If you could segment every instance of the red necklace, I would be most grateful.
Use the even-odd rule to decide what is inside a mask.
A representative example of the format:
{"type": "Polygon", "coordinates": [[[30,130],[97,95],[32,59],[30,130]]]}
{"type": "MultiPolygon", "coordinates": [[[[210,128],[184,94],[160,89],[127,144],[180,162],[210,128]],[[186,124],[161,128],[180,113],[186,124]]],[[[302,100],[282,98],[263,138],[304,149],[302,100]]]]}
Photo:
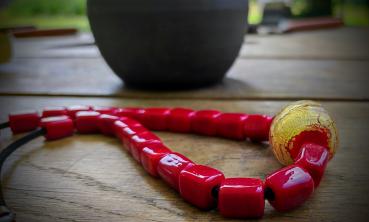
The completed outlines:
{"type": "Polygon", "coordinates": [[[320,182],[329,159],[333,157],[338,142],[334,123],[324,108],[320,104],[310,101],[300,101],[287,106],[273,118],[265,115],[232,113],[222,113],[216,110],[204,110],[196,111],[184,108],[116,108],[81,106],[50,108],[44,109],[41,117],[35,112],[10,114],[8,124],[1,124],[10,127],[14,134],[34,130],[40,126],[40,132],[49,140],[55,140],[70,136],[76,131],[81,134],[96,133],[118,137],[126,149],[144,168],[151,175],[162,179],[173,188],[179,192],[183,199],[201,209],[207,210],[217,207],[221,215],[226,217],[249,218],[261,218],[264,213],[265,198],[278,211],[286,211],[296,208],[308,199],[320,182]],[[287,166],[267,176],[265,181],[255,178],[225,178],[222,172],[210,167],[196,164],[182,154],[171,151],[156,135],[148,130],[166,130],[183,133],[194,133],[210,136],[218,136],[238,140],[248,139],[255,142],[269,141],[277,160],[287,166]]]}

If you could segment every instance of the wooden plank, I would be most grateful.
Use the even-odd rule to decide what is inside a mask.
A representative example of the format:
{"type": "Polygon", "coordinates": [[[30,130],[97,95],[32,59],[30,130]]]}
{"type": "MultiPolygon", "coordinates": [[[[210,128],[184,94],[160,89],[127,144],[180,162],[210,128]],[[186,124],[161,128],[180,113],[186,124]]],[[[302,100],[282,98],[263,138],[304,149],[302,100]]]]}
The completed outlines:
{"type": "MultiPolygon", "coordinates": [[[[347,28],[292,33],[280,35],[247,35],[243,46],[240,53],[240,58],[244,59],[253,58],[296,59],[327,59],[350,60],[365,60],[369,59],[368,43],[369,35],[369,28],[347,28]]],[[[69,58],[73,57],[82,58],[95,58],[101,56],[96,46],[92,44],[95,41],[90,33],[82,33],[82,34],[70,37],[17,39],[14,39],[14,58],[48,58],[52,57],[57,58],[69,58]]]]}
{"type": "Polygon", "coordinates": [[[289,99],[304,98],[344,100],[369,100],[367,85],[369,81],[369,61],[302,60],[249,59],[245,60],[237,60],[222,83],[210,87],[185,91],[164,92],[142,91],[126,88],[122,82],[113,73],[102,59],[98,58],[81,59],[75,58],[68,59],[54,58],[45,59],[40,58],[32,59],[16,59],[10,64],[0,66],[0,94],[7,95],[65,95],[130,97],[135,98],[192,98],[221,99],[289,99]]]}
{"type": "MultiPolygon", "coordinates": [[[[219,216],[217,211],[203,212],[193,207],[185,202],[162,182],[147,175],[141,167],[123,150],[116,139],[93,135],[77,135],[63,140],[45,143],[42,139],[38,139],[17,152],[8,160],[4,169],[5,187],[4,191],[7,202],[17,213],[18,221],[161,221],[229,221],[219,216]]],[[[369,216],[367,209],[369,201],[366,195],[369,191],[369,182],[367,138],[369,127],[369,103],[355,102],[323,102],[324,106],[329,110],[337,122],[340,136],[340,146],[336,156],[329,164],[325,177],[311,199],[298,209],[287,213],[276,213],[267,203],[264,221],[366,221],[369,216]]],[[[227,177],[259,177],[264,178],[266,174],[281,167],[276,161],[267,145],[260,145],[247,142],[238,142],[217,138],[159,132],[158,134],[169,147],[186,155],[196,162],[214,167],[223,171],[227,177]]],[[[100,98],[78,98],[8,97],[1,96],[0,101],[0,120],[10,111],[54,105],[87,104],[122,106],[184,106],[199,109],[214,108],[229,112],[257,112],[269,114],[276,113],[287,101],[233,101],[185,100],[143,100],[100,98]]],[[[11,139],[9,131],[4,131],[2,135],[1,148],[11,139]]]]}
{"type": "Polygon", "coordinates": [[[321,59],[350,60],[369,60],[369,42],[366,40],[369,39],[369,28],[345,28],[322,30],[292,33],[280,35],[260,35],[256,36],[251,35],[246,37],[246,43],[241,50],[240,56],[245,59],[250,58],[299,59],[321,59]]]}

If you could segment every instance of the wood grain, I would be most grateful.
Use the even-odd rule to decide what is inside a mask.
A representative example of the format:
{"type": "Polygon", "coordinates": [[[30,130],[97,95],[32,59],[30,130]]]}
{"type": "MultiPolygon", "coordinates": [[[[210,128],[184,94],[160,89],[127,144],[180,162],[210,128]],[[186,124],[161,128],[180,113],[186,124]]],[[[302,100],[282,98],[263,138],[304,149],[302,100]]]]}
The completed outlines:
{"type": "Polygon", "coordinates": [[[228,72],[227,77],[222,83],[207,88],[167,93],[163,92],[141,91],[126,88],[122,82],[110,69],[101,57],[91,35],[86,33],[71,37],[47,38],[34,38],[18,40],[14,40],[14,60],[9,64],[0,66],[0,95],[94,96],[136,98],[175,98],[198,99],[243,99],[292,100],[299,99],[344,100],[368,101],[369,97],[369,91],[367,87],[369,80],[369,54],[368,47],[369,29],[343,28],[338,29],[296,33],[284,35],[257,36],[253,35],[247,36],[239,58],[228,72]]]}
{"type": "MultiPolygon", "coordinates": [[[[323,30],[293,33],[280,35],[247,35],[243,46],[240,53],[240,58],[258,58],[289,59],[306,59],[367,60],[369,59],[369,44],[367,40],[369,37],[369,28],[350,28],[346,27],[344,28],[323,30]]],[[[82,58],[95,58],[101,56],[95,45],[93,45],[94,39],[90,33],[82,33],[78,35],[69,37],[14,39],[14,58],[69,58],[73,57],[82,58]]]]}
{"type": "Polygon", "coordinates": [[[369,81],[369,62],[365,61],[306,60],[246,59],[248,60],[239,59],[228,73],[227,77],[221,84],[200,89],[167,92],[163,91],[143,91],[126,88],[120,79],[116,77],[101,58],[82,59],[78,58],[68,59],[52,58],[48,59],[37,58],[33,59],[15,59],[11,64],[0,66],[0,95],[48,95],[61,96],[65,95],[122,97],[129,98],[176,98],[199,99],[268,99],[272,100],[281,99],[293,99],[303,98],[343,100],[369,100],[369,92],[367,85],[369,81]]]}
{"type": "Polygon", "coordinates": [[[368,60],[369,56],[369,51],[365,49],[369,47],[369,42],[366,40],[369,39],[369,28],[349,28],[345,28],[333,29],[312,31],[291,33],[282,35],[268,35],[264,36],[260,35],[255,36],[251,35],[246,37],[246,43],[242,49],[240,54],[241,58],[262,58],[285,59],[312,59],[345,60],[368,60]]]}
{"type": "MultiPolygon", "coordinates": [[[[5,195],[9,204],[17,213],[19,221],[225,221],[216,211],[203,212],[186,203],[172,190],[159,180],[151,178],[121,147],[117,140],[98,135],[77,135],[60,141],[44,142],[41,138],[29,144],[12,156],[4,168],[5,188],[5,195]]],[[[369,215],[368,207],[369,177],[368,165],[369,151],[367,147],[367,133],[369,129],[369,104],[361,102],[323,102],[337,122],[340,136],[340,146],[336,156],[330,163],[321,185],[308,202],[296,210],[286,213],[277,213],[267,204],[264,221],[366,221],[369,215]]],[[[158,134],[171,148],[184,154],[196,162],[209,165],[223,171],[227,177],[251,176],[264,178],[266,174],[280,167],[267,145],[262,145],[216,138],[160,132],[158,134]]],[[[88,104],[123,106],[183,106],[199,109],[214,108],[229,112],[241,112],[274,114],[288,101],[240,101],[182,100],[178,99],[161,101],[153,99],[81,98],[15,97],[1,96],[0,101],[0,119],[4,119],[9,111],[43,107],[53,105],[88,104]]],[[[1,133],[1,148],[12,139],[9,130],[1,133]]]]}

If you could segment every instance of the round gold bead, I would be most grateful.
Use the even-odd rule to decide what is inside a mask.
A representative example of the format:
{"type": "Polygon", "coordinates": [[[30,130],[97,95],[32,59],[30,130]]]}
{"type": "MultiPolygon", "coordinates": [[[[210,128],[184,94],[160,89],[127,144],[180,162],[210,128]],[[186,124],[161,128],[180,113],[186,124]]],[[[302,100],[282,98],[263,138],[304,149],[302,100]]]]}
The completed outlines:
{"type": "Polygon", "coordinates": [[[307,100],[303,100],[292,103],[280,111],[275,117],[270,128],[269,141],[274,154],[280,163],[287,165],[292,164],[294,159],[304,143],[315,143],[324,146],[328,149],[330,155],[330,159],[334,156],[338,142],[338,138],[335,123],[324,108],[318,103],[307,100]]]}

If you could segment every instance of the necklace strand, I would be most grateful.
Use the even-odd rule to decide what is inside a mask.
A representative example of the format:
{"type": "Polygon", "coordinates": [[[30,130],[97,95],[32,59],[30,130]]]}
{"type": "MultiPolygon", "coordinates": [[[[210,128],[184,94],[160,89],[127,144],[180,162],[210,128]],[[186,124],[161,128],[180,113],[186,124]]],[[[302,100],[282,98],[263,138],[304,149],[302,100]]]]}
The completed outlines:
{"type": "Polygon", "coordinates": [[[46,140],[56,140],[73,135],[75,131],[81,134],[101,133],[108,136],[115,136],[122,142],[123,146],[133,157],[151,176],[163,179],[169,186],[178,191],[184,200],[203,210],[209,210],[217,207],[221,215],[225,217],[242,218],[260,218],[264,215],[265,199],[278,211],[282,212],[292,210],[305,202],[319,185],[329,159],[333,156],[337,141],[334,123],[323,108],[319,104],[309,101],[299,101],[288,106],[273,118],[267,115],[234,113],[223,113],[217,110],[195,110],[184,108],[124,108],[77,106],[45,108],[41,116],[35,111],[9,114],[9,123],[3,123],[4,127],[9,126],[14,134],[32,131],[41,126],[46,140]],[[193,133],[209,136],[217,136],[241,141],[247,139],[254,142],[269,141],[278,160],[283,164],[288,165],[268,175],[264,181],[257,178],[226,178],[222,172],[211,167],[197,164],[181,154],[173,151],[169,148],[150,130],[167,131],[182,133],[193,133]],[[285,131],[295,133],[294,135],[284,138],[285,131]],[[295,119],[290,116],[300,111],[295,119]],[[301,124],[296,126],[292,124],[301,124]]]}

